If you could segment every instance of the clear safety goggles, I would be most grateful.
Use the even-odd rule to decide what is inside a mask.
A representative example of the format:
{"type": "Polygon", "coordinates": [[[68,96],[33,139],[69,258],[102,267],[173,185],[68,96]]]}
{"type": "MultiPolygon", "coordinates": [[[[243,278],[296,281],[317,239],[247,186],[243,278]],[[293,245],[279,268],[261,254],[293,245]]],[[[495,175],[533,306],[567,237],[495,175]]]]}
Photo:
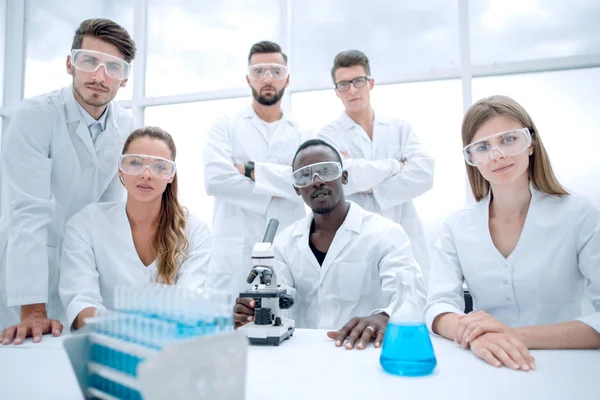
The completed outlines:
{"type": "Polygon", "coordinates": [[[505,157],[516,155],[525,151],[531,146],[531,136],[528,127],[514,130],[497,133],[479,140],[463,148],[464,159],[469,165],[474,166],[485,164],[491,161],[496,150],[501,155],[505,157]]]}
{"type": "Polygon", "coordinates": [[[103,66],[107,76],[117,80],[124,80],[129,76],[131,69],[131,65],[123,59],[104,53],[96,51],[83,49],[76,49],[71,51],[71,64],[77,69],[86,72],[93,72],[97,71],[99,67],[103,66]]]}
{"type": "Polygon", "coordinates": [[[364,87],[368,82],[371,77],[369,76],[360,76],[350,80],[346,80],[335,83],[335,87],[339,92],[343,92],[349,90],[351,83],[357,89],[364,87]]]}
{"type": "Polygon", "coordinates": [[[122,154],[119,160],[119,169],[124,173],[128,175],[140,175],[144,172],[146,168],[149,168],[153,177],[159,179],[169,179],[175,175],[176,169],[176,163],[173,161],[159,157],[137,154],[122,154]]]}
{"type": "Polygon", "coordinates": [[[248,70],[248,74],[249,78],[255,80],[259,79],[263,79],[269,74],[272,79],[278,80],[282,80],[286,78],[288,74],[287,67],[279,64],[272,63],[270,64],[256,64],[249,66],[248,70]]]}
{"type": "Polygon", "coordinates": [[[322,162],[305,166],[292,172],[293,184],[296,188],[304,188],[312,185],[316,176],[323,182],[332,181],[339,178],[342,174],[342,165],[338,162],[322,162]]]}

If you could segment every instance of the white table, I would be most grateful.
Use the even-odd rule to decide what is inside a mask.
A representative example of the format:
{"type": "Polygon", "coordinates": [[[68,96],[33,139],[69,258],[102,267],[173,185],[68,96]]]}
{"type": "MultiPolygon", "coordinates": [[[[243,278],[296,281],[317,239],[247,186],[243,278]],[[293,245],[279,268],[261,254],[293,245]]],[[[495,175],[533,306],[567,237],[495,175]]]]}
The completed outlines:
{"type": "MultiPolygon", "coordinates": [[[[486,364],[448,340],[433,337],[433,342],[438,364],[433,375],[420,378],[404,378],[386,374],[379,365],[380,350],[370,347],[361,351],[336,348],[322,330],[297,330],[293,337],[278,347],[266,346],[251,346],[248,355],[247,400],[292,399],[378,399],[490,399],[600,399],[600,351],[534,351],[538,370],[532,372],[512,371],[505,368],[497,369],[486,364]]],[[[44,336],[41,344],[34,345],[30,340],[21,346],[0,346],[0,400],[54,399],[83,399],[60,339],[44,336]]]]}

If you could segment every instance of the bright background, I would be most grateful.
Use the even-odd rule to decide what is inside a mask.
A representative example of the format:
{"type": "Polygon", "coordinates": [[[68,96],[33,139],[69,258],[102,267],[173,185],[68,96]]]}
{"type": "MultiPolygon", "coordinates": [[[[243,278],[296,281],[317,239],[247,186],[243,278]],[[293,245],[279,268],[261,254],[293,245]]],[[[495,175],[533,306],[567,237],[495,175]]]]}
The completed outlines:
{"type": "Polygon", "coordinates": [[[357,48],[369,55],[376,84],[372,97],[375,108],[409,120],[436,161],[434,189],[415,200],[430,239],[435,238],[445,215],[471,201],[461,154],[460,127],[463,112],[477,99],[498,93],[514,97],[533,115],[559,178],[569,190],[584,195],[600,206],[600,2],[596,0],[424,0],[418,1],[360,0],[76,0],[0,0],[0,130],[6,130],[11,114],[21,99],[57,89],[71,83],[64,66],[75,29],[83,19],[103,16],[117,21],[134,36],[138,49],[132,77],[117,99],[134,112],[140,125],[160,125],[174,136],[179,150],[178,160],[182,198],[187,207],[210,224],[212,219],[212,200],[204,192],[201,150],[208,128],[216,115],[247,106],[251,95],[244,78],[250,45],[261,40],[276,40],[290,57],[291,83],[284,99],[284,107],[304,125],[317,129],[337,117],[343,108],[335,96],[329,74],[334,55],[344,49],[357,48]]]}

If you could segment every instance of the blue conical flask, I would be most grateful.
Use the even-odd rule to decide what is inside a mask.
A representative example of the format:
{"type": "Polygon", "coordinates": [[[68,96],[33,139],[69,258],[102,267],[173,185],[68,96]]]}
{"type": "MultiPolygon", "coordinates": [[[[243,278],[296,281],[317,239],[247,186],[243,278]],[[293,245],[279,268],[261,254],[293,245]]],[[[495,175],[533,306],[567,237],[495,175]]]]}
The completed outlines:
{"type": "Polygon", "coordinates": [[[397,273],[397,291],[396,304],[385,333],[380,359],[380,363],[384,370],[394,375],[407,376],[424,376],[432,373],[437,363],[428,330],[424,322],[422,302],[418,298],[415,288],[415,276],[410,272],[397,273]]]}

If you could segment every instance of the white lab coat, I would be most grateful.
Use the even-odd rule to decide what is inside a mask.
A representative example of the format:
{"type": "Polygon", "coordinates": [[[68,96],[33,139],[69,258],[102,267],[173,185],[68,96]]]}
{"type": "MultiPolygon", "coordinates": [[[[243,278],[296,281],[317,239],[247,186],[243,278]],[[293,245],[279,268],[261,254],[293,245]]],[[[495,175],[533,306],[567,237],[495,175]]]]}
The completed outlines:
{"type": "Polygon", "coordinates": [[[204,178],[207,194],[215,197],[213,223],[213,248],[207,286],[216,289],[229,290],[233,300],[248,287],[246,279],[252,267],[250,255],[254,244],[262,240],[268,222],[272,217],[280,220],[279,232],[286,227],[306,214],[302,198],[295,193],[291,177],[293,156],[301,143],[311,135],[299,131],[299,127],[285,114],[270,138],[265,127],[251,106],[234,116],[225,116],[216,120],[209,133],[204,153],[204,178]],[[239,173],[233,164],[244,164],[248,161],[255,161],[255,182],[239,173]]]}
{"type": "MultiPolygon", "coordinates": [[[[131,226],[125,210],[126,202],[93,203],[70,219],[66,225],[60,274],[60,296],[65,309],[69,326],[71,326],[78,314],[87,307],[102,309],[114,309],[114,291],[116,286],[129,286],[134,287],[155,281],[157,274],[156,260],[147,267],[140,260],[133,241],[131,226]]],[[[210,257],[210,231],[206,224],[194,216],[188,215],[186,222],[186,232],[189,244],[185,258],[180,259],[181,264],[176,276],[176,284],[195,289],[201,288],[205,283],[210,257]]]]}
{"type": "Polygon", "coordinates": [[[573,195],[561,197],[549,195],[531,188],[532,198],[522,233],[514,251],[505,259],[493,244],[489,230],[489,195],[478,203],[452,215],[445,224],[444,232],[434,248],[428,292],[428,302],[425,314],[429,330],[436,316],[446,312],[463,313],[464,305],[462,286],[464,279],[473,298],[474,310],[482,310],[490,314],[506,325],[517,327],[564,322],[575,319],[581,320],[600,332],[600,212],[585,199],[573,195]],[[582,317],[582,303],[585,293],[592,302],[596,312],[582,317]]]}
{"type": "Polygon", "coordinates": [[[99,134],[94,144],[73,94],[72,86],[24,101],[15,112],[10,125],[4,136],[0,175],[1,186],[0,215],[0,325],[6,327],[19,322],[19,306],[24,304],[47,303],[48,317],[60,319],[65,315],[58,295],[59,265],[65,222],[73,215],[87,205],[93,202],[123,200],[125,191],[117,178],[117,164],[124,142],[136,123],[132,115],[112,101],[109,105],[106,130],[99,134]]]}
{"type": "Polygon", "coordinates": [[[411,241],[412,251],[426,278],[428,274],[430,261],[430,253],[423,227],[412,200],[430,190],[433,185],[434,160],[428,156],[419,139],[415,134],[409,124],[399,119],[375,114],[372,141],[364,130],[343,111],[339,118],[321,129],[318,136],[348,154],[351,158],[344,160],[344,167],[348,172],[348,184],[343,188],[346,198],[358,204],[366,210],[380,214],[402,225],[411,241]],[[398,160],[405,161],[405,166],[401,168],[398,160]],[[372,189],[372,194],[360,193],[372,189]]]}
{"type": "Polygon", "coordinates": [[[314,217],[311,213],[282,232],[274,241],[276,268],[280,282],[296,300],[290,312],[299,328],[340,329],[353,317],[367,316],[375,312],[384,311],[391,315],[397,303],[396,274],[403,270],[415,275],[415,289],[420,301],[424,306],[426,297],[422,273],[411,252],[409,239],[400,225],[378,215],[364,210],[355,203],[350,202],[350,209],[344,222],[338,230],[321,267],[309,246],[310,228],[314,217]]]}

